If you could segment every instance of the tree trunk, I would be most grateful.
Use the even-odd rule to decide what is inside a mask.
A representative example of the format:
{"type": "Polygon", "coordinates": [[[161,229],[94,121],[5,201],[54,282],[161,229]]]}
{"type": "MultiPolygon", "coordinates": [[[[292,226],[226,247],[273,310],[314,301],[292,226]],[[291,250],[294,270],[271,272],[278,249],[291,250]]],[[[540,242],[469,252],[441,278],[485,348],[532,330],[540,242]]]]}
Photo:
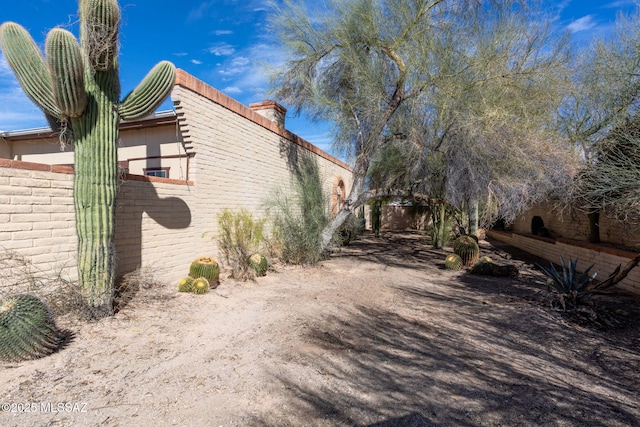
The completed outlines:
{"type": "Polygon", "coordinates": [[[479,210],[479,202],[477,198],[474,198],[469,201],[468,210],[469,225],[468,226],[468,234],[473,236],[477,236],[478,232],[479,210]]]}
{"type": "Polygon", "coordinates": [[[591,243],[600,243],[600,234],[599,223],[600,211],[596,210],[588,213],[589,226],[589,230],[588,241],[591,243]]]}

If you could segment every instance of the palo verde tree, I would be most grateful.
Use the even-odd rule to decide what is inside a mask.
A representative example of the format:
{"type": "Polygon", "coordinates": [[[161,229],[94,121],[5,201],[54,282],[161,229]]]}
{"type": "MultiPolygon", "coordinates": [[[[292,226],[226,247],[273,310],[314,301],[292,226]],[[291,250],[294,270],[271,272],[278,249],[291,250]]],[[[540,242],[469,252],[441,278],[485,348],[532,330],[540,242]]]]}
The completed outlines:
{"type": "Polygon", "coordinates": [[[456,211],[468,210],[469,232],[475,234],[479,218],[478,207],[483,200],[483,219],[488,220],[497,215],[510,219],[533,203],[542,199],[562,181],[567,181],[572,171],[572,157],[564,140],[550,124],[561,100],[563,79],[567,71],[567,40],[563,37],[554,37],[549,25],[534,9],[504,4],[488,8],[470,9],[447,15],[451,26],[448,31],[432,34],[430,86],[417,96],[405,100],[387,125],[387,141],[372,160],[368,182],[372,188],[395,189],[428,202],[434,212],[434,244],[442,240],[446,218],[456,211]]]}
{"type": "Polygon", "coordinates": [[[366,178],[373,158],[389,140],[389,122],[406,100],[418,96],[430,86],[432,40],[442,25],[438,19],[446,12],[446,0],[373,0],[333,1],[320,13],[309,14],[304,5],[285,0],[284,5],[272,16],[272,25],[287,50],[289,61],[273,76],[276,95],[299,112],[303,109],[313,118],[327,120],[335,124],[336,144],[353,160],[354,166],[352,187],[345,203],[322,233],[322,247],[328,245],[334,233],[353,210],[367,200],[366,178]]]}
{"type": "Polygon", "coordinates": [[[530,202],[534,190],[546,167],[554,163],[549,153],[554,151],[543,123],[557,109],[556,84],[564,53],[558,43],[553,44],[546,29],[534,27],[535,18],[526,8],[525,2],[504,2],[448,0],[359,0],[348,2],[333,2],[327,12],[314,13],[313,21],[302,7],[288,3],[274,18],[275,27],[288,50],[290,59],[275,77],[276,95],[295,108],[335,124],[336,143],[354,162],[353,186],[345,204],[323,233],[323,244],[328,243],[333,233],[351,211],[369,198],[381,194],[420,193],[431,199],[440,201],[439,210],[446,204],[476,206],[480,198],[501,198],[500,203],[493,203],[511,214],[517,210],[509,204],[519,200],[530,202]]]}
{"type": "MultiPolygon", "coordinates": [[[[574,192],[568,202],[573,206],[578,206],[588,215],[590,224],[590,241],[596,243],[600,241],[598,222],[602,207],[612,205],[611,193],[607,194],[607,186],[622,188],[627,181],[629,173],[602,175],[602,157],[612,159],[612,153],[604,154],[612,145],[612,141],[628,139],[623,129],[632,130],[633,116],[637,114],[640,98],[640,14],[636,13],[628,16],[619,15],[616,21],[615,31],[607,38],[597,40],[589,47],[580,51],[574,65],[575,71],[570,81],[565,100],[558,114],[560,127],[570,139],[584,161],[584,169],[575,182],[574,192]],[[602,185],[595,185],[595,177],[604,178],[602,185]],[[587,170],[592,167],[596,170],[592,173],[587,170]],[[615,182],[619,176],[620,184],[615,182]]],[[[616,159],[615,165],[622,164],[616,159]]],[[[618,215],[620,211],[611,213],[618,215]]]]}
{"type": "Polygon", "coordinates": [[[117,184],[117,145],[120,120],[140,118],[154,111],[168,95],[175,81],[175,67],[169,62],[161,62],[154,67],[136,88],[121,101],[117,57],[120,10],[116,0],[79,0],[80,44],[68,30],[54,28],[48,33],[45,44],[45,57],[27,31],[17,23],[7,22],[0,27],[0,45],[8,62],[26,94],[44,112],[52,126],[61,133],[65,140],[73,142],[75,168],[73,189],[78,243],[78,267],[79,279],[87,307],[94,317],[103,317],[113,314],[115,260],[114,237],[117,184]]]}

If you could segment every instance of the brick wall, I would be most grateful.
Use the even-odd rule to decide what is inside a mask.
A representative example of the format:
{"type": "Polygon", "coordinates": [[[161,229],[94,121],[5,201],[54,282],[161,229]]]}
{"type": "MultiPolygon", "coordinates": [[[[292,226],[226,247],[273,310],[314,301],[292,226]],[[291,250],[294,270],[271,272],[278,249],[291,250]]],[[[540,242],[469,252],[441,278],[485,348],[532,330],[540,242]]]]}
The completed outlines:
{"type": "MultiPolygon", "coordinates": [[[[594,264],[593,272],[599,271],[598,278],[603,279],[613,272],[618,265],[624,266],[628,261],[636,255],[635,253],[604,246],[590,244],[585,242],[563,238],[555,239],[548,239],[515,233],[506,233],[491,230],[487,232],[488,236],[517,248],[521,249],[547,260],[559,264],[561,255],[567,261],[577,259],[579,272],[594,264]]],[[[636,293],[640,293],[640,267],[636,267],[630,273],[618,286],[623,289],[636,293]]]]}

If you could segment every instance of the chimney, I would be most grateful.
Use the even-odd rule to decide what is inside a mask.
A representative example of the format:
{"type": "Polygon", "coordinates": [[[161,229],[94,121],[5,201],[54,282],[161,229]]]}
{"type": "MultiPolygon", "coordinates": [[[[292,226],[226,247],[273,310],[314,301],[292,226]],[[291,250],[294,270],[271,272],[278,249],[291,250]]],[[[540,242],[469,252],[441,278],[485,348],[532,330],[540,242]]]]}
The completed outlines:
{"type": "Polygon", "coordinates": [[[285,124],[285,120],[286,110],[283,106],[272,100],[266,100],[257,103],[253,103],[249,105],[250,109],[272,121],[276,123],[280,126],[284,128],[285,124]]]}

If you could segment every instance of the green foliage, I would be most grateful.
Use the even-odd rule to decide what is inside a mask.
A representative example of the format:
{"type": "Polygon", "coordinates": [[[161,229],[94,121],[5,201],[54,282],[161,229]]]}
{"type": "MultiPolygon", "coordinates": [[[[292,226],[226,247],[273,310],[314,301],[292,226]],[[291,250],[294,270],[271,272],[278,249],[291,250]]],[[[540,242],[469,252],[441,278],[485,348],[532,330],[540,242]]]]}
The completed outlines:
{"type": "Polygon", "coordinates": [[[265,256],[261,254],[257,253],[252,255],[248,258],[247,263],[252,270],[254,271],[257,276],[262,276],[266,275],[268,267],[268,262],[265,256]]]}
{"type": "Polygon", "coordinates": [[[193,288],[193,283],[194,279],[193,278],[189,276],[184,278],[179,281],[178,286],[178,291],[181,292],[191,292],[193,288]]]}
{"type": "Polygon", "coordinates": [[[347,218],[340,228],[339,228],[338,232],[342,240],[342,245],[347,246],[352,239],[363,234],[365,227],[365,219],[357,216],[353,214],[349,214],[347,218]]]}
{"type": "Polygon", "coordinates": [[[464,265],[469,266],[473,265],[479,258],[479,247],[473,236],[466,236],[461,236],[454,241],[453,246],[453,251],[462,258],[464,265]]]}
{"type": "Polygon", "coordinates": [[[198,278],[205,278],[209,284],[217,286],[219,282],[219,277],[220,269],[218,264],[213,258],[209,257],[200,257],[192,262],[190,266],[189,272],[189,276],[195,279],[198,278]]]}
{"type": "Polygon", "coordinates": [[[247,263],[247,259],[253,254],[260,249],[264,241],[264,228],[265,220],[255,220],[252,214],[245,209],[234,212],[228,209],[224,209],[217,217],[219,231],[217,237],[218,248],[227,265],[231,266],[233,278],[244,280],[253,278],[254,272],[247,263]]]}
{"type": "Polygon", "coordinates": [[[282,245],[280,257],[285,263],[305,265],[314,265],[324,257],[324,250],[321,239],[321,233],[329,222],[329,199],[325,193],[323,188],[319,170],[316,160],[309,157],[304,157],[296,160],[297,165],[293,167],[294,176],[293,189],[293,194],[286,194],[281,191],[276,191],[266,203],[273,218],[273,227],[274,235],[278,237],[282,245]]]}
{"type": "Polygon", "coordinates": [[[39,358],[55,352],[60,346],[64,338],[64,334],[58,330],[47,307],[37,297],[30,295],[20,295],[7,298],[0,304],[0,359],[7,361],[18,361],[39,358]]]}
{"type": "Polygon", "coordinates": [[[209,292],[210,286],[210,282],[204,277],[199,277],[194,280],[192,284],[192,292],[196,294],[204,294],[209,292]]]}
{"type": "Polygon", "coordinates": [[[0,26],[0,44],[7,61],[25,92],[44,112],[52,127],[62,131],[61,140],[75,143],[74,200],[78,241],[78,274],[86,304],[95,318],[113,314],[115,274],[115,200],[117,192],[117,147],[119,120],[141,117],[151,113],[168,95],[175,81],[175,67],[166,61],[158,64],[135,90],[121,104],[117,57],[120,10],[116,0],[81,0],[79,4],[80,28],[80,43],[66,30],[55,28],[48,34],[45,45],[46,59],[26,30],[16,23],[7,22],[0,26]]]}
{"type": "Polygon", "coordinates": [[[445,262],[445,266],[447,269],[454,270],[459,270],[461,269],[463,265],[463,261],[461,257],[459,255],[455,254],[451,254],[446,257],[445,262]]]}

